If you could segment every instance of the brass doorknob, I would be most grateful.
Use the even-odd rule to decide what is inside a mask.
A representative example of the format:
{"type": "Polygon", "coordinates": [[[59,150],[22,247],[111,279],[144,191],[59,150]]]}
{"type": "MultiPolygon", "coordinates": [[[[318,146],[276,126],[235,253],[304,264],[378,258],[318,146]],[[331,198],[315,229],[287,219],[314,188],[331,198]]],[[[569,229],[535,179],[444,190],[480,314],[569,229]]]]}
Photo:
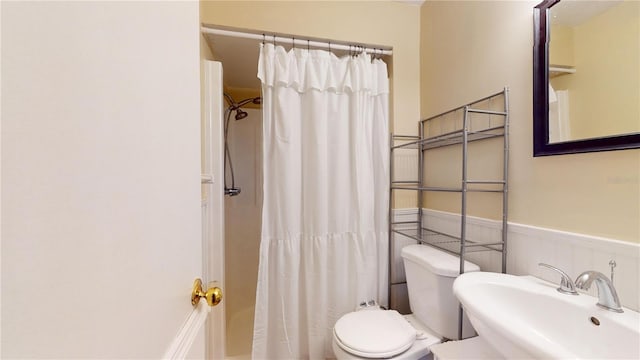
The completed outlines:
{"type": "Polygon", "coordinates": [[[214,306],[218,304],[222,299],[222,290],[217,287],[208,288],[206,292],[203,291],[202,284],[202,279],[198,278],[194,280],[193,288],[191,296],[191,302],[193,306],[197,305],[200,299],[201,298],[205,298],[209,306],[214,306]]]}

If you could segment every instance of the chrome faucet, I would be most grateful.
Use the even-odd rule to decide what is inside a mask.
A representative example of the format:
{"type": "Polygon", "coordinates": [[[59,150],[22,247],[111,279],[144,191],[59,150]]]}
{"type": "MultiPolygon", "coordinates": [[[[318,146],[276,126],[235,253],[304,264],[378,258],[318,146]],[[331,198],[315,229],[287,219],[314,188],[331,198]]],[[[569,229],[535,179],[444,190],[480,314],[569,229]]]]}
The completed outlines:
{"type": "Polygon", "coordinates": [[[588,290],[593,282],[595,281],[598,292],[598,302],[596,305],[610,311],[621,313],[623,312],[617,293],[611,281],[602,273],[595,271],[586,271],[578,276],[575,282],[575,286],[579,289],[588,290]]]}
{"type": "Polygon", "coordinates": [[[579,295],[575,288],[574,284],[572,280],[565,272],[560,269],[548,264],[540,263],[537,265],[546,267],[557,272],[562,276],[560,286],[556,291],[566,294],[575,295],[579,295]]]}

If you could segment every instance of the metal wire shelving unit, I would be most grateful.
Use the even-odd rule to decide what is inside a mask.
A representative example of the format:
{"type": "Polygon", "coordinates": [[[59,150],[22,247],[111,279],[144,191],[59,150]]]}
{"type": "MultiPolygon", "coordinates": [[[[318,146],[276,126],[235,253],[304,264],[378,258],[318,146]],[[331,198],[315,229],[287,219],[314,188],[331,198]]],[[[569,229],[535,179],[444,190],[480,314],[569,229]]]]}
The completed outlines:
{"type": "MultiPolygon", "coordinates": [[[[389,248],[393,249],[394,234],[398,234],[437,248],[460,257],[460,274],[464,273],[464,265],[465,257],[468,253],[480,251],[496,251],[501,253],[501,272],[506,273],[508,191],[509,117],[509,90],[505,87],[502,91],[429,118],[419,121],[419,136],[399,135],[391,134],[390,165],[391,200],[395,191],[417,191],[417,218],[411,221],[394,221],[392,215],[392,202],[390,200],[389,248]],[[501,238],[481,241],[472,238],[467,231],[467,222],[468,194],[475,192],[493,193],[502,197],[501,238]],[[451,234],[427,226],[423,218],[424,196],[431,192],[460,193],[460,222],[459,233],[451,234]],[[462,165],[460,183],[449,186],[428,186],[426,181],[429,174],[425,172],[425,153],[431,150],[451,146],[460,146],[462,165]],[[502,138],[502,173],[491,179],[474,179],[469,177],[469,144],[494,138],[502,138]],[[394,151],[400,149],[413,149],[417,151],[418,163],[417,180],[396,180],[394,173],[394,151]]],[[[391,295],[392,280],[393,256],[390,256],[389,293],[391,295]]],[[[459,337],[462,333],[462,309],[459,321],[459,337]]]]}

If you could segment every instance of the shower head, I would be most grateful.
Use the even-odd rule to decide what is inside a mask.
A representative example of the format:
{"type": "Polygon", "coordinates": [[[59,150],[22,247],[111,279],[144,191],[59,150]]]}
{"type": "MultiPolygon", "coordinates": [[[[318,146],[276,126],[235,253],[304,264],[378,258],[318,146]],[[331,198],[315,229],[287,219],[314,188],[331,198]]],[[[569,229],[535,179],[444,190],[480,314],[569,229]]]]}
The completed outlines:
{"type": "Polygon", "coordinates": [[[244,99],[238,102],[236,102],[228,93],[223,93],[223,94],[229,105],[228,112],[236,111],[235,120],[240,120],[245,118],[249,115],[247,112],[241,109],[241,107],[247,104],[252,103],[257,105],[261,104],[261,97],[257,97],[244,99]]]}
{"type": "Polygon", "coordinates": [[[236,111],[235,119],[236,121],[239,120],[246,118],[248,115],[248,113],[239,108],[237,108],[236,111]]]}

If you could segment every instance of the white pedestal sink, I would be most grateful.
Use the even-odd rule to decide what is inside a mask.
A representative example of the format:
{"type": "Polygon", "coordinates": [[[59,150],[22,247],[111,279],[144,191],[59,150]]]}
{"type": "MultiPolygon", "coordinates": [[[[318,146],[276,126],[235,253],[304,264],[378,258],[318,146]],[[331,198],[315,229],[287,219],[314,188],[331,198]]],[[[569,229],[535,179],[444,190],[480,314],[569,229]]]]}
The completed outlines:
{"type": "Polygon", "coordinates": [[[640,359],[640,313],[624,308],[624,313],[615,313],[596,306],[597,298],[584,294],[576,295],[566,295],[556,291],[557,286],[531,276],[516,276],[504,274],[484,272],[465,273],[456,279],[453,286],[454,292],[462,304],[473,326],[482,338],[508,359],[640,359]]]}

